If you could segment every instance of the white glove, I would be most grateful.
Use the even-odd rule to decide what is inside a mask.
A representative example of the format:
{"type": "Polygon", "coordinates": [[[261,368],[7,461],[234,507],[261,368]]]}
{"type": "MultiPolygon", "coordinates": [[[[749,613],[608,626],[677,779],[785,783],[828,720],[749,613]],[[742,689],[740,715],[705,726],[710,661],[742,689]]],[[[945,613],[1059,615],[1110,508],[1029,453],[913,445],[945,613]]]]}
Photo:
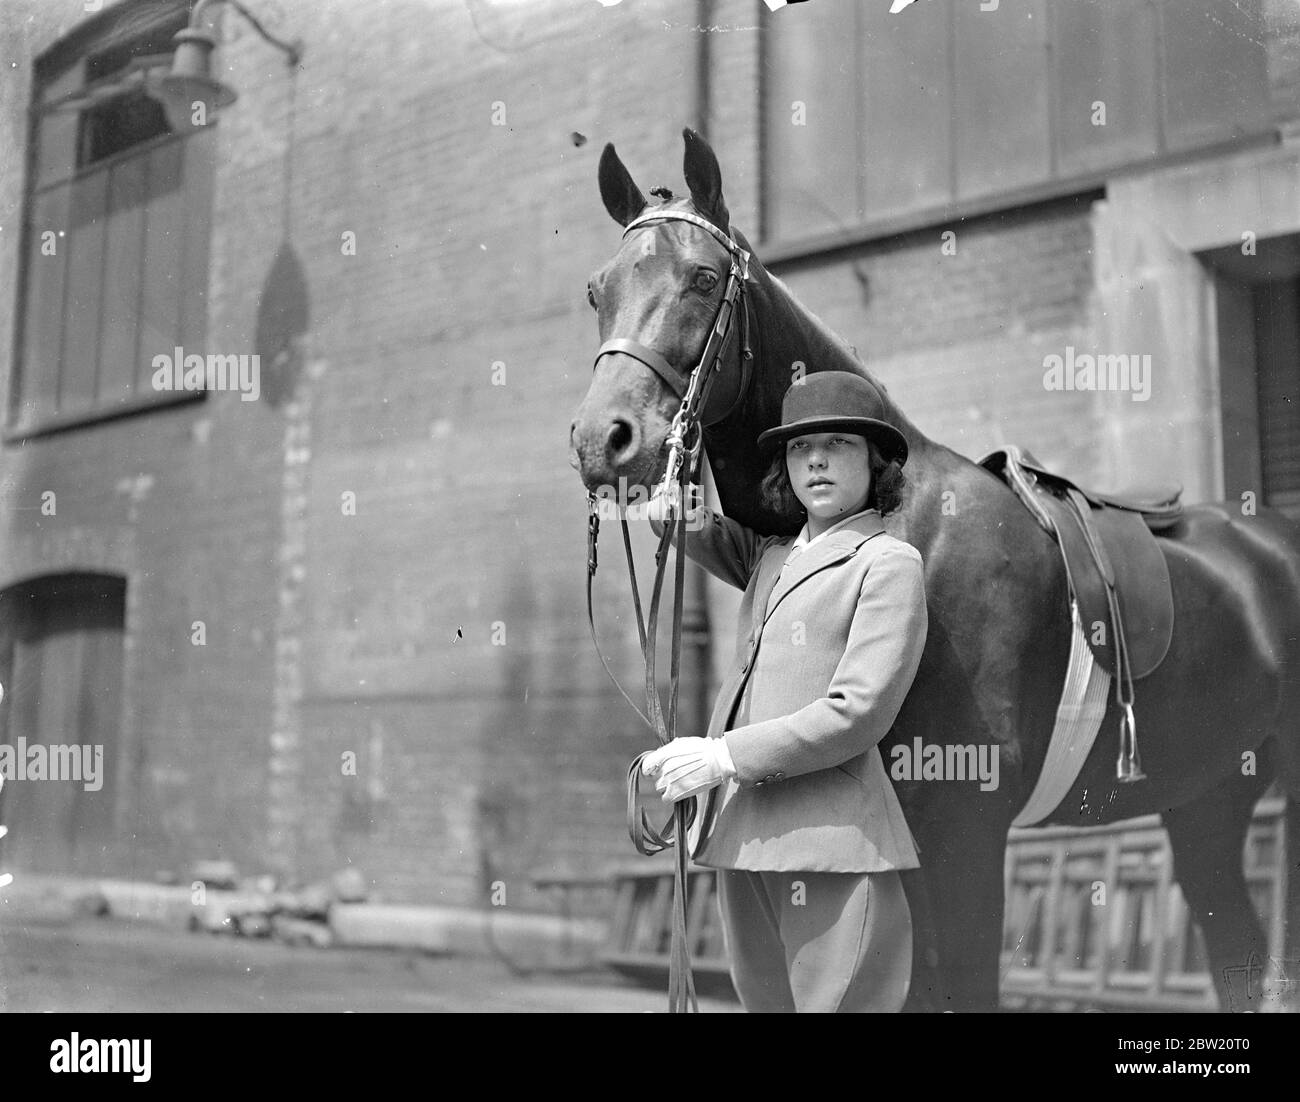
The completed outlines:
{"type": "Polygon", "coordinates": [[[665,803],[672,803],[711,789],[726,780],[736,776],[737,771],[723,738],[678,737],[666,745],[646,755],[642,761],[642,773],[655,778],[656,787],[665,803]]]}

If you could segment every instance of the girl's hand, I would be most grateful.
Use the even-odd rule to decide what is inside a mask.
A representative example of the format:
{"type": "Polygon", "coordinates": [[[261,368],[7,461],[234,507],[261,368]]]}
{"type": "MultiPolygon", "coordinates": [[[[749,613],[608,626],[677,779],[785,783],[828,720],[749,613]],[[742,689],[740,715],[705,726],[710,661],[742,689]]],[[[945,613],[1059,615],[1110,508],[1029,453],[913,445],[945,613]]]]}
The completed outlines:
{"type": "MultiPolygon", "coordinates": [[[[675,498],[679,495],[676,487],[665,487],[661,484],[656,489],[650,500],[645,507],[647,520],[661,524],[668,523],[670,509],[675,498]]],[[[686,499],[687,508],[686,519],[691,525],[697,520],[701,508],[699,487],[694,484],[688,484],[686,499]]]]}
{"type": "Polygon", "coordinates": [[[677,737],[666,745],[646,755],[642,761],[642,770],[645,775],[655,778],[656,788],[665,803],[672,803],[706,791],[737,774],[724,738],[677,737]]]}

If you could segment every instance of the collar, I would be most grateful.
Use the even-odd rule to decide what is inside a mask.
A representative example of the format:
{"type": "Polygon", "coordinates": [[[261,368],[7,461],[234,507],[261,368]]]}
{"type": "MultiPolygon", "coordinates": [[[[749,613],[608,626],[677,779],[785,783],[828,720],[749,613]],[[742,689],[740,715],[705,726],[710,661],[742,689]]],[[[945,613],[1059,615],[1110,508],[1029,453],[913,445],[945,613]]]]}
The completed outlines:
{"type": "Polygon", "coordinates": [[[799,552],[821,540],[825,537],[850,524],[861,519],[869,514],[873,514],[878,522],[882,520],[877,509],[873,507],[864,509],[843,519],[821,532],[818,536],[809,538],[808,527],[806,522],[791,546],[791,554],[799,552]]]}

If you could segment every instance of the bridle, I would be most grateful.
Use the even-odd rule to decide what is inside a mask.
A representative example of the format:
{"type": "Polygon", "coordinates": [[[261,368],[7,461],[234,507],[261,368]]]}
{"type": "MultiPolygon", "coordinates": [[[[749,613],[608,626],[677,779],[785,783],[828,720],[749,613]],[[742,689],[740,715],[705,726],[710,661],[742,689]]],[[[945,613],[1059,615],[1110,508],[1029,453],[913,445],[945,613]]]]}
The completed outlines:
{"type": "MultiPolygon", "coordinates": [[[[646,676],[647,714],[641,712],[614,675],[597,642],[592,605],[592,584],[597,565],[599,498],[588,490],[587,616],[593,644],[608,676],[636,713],[655,734],[661,747],[676,737],[684,584],[684,549],[687,533],[685,499],[700,456],[704,428],[730,416],[748,392],[753,369],[747,301],[744,297],[750,254],[727,234],[703,218],[684,211],[657,210],[640,215],[625,226],[624,235],[651,222],[684,221],[704,229],[729,251],[730,263],[727,283],[704,347],[694,368],[687,374],[673,366],[662,354],[632,339],[618,337],[607,340],[599,348],[592,369],[607,353],[625,353],[649,367],[681,401],[667,434],[668,460],[660,488],[668,490],[669,509],[655,557],[656,568],[648,619],[643,618],[625,508],[620,507],[619,513],[646,676]],[[669,705],[665,716],[655,679],[658,616],[668,547],[676,528],[676,541],[669,705]],[[740,316],[740,367],[724,407],[709,400],[719,374],[737,310],[740,316]]],[[[649,856],[676,845],[669,988],[670,1012],[698,1011],[687,940],[686,909],[688,864],[687,832],[697,812],[697,798],[676,802],[670,821],[656,829],[636,803],[645,752],[632,763],[627,777],[627,826],[637,852],[649,856]]]]}
{"type": "Polygon", "coordinates": [[[635,358],[651,369],[682,402],[681,409],[707,427],[722,421],[734,411],[748,392],[751,379],[753,358],[749,343],[748,305],[743,296],[751,255],[727,234],[703,218],[685,211],[656,210],[641,215],[626,224],[623,236],[644,225],[672,221],[682,221],[701,227],[727,249],[731,259],[727,283],[704,348],[694,369],[689,374],[674,366],[660,353],[630,338],[613,337],[601,345],[593,362],[593,369],[606,354],[620,352],[635,358]],[[703,385],[705,392],[713,384],[721,364],[733,317],[738,304],[741,308],[739,333],[742,344],[739,375],[731,380],[727,404],[709,402],[705,394],[701,395],[699,405],[688,407],[691,384],[698,384],[702,374],[706,376],[703,385]]]}

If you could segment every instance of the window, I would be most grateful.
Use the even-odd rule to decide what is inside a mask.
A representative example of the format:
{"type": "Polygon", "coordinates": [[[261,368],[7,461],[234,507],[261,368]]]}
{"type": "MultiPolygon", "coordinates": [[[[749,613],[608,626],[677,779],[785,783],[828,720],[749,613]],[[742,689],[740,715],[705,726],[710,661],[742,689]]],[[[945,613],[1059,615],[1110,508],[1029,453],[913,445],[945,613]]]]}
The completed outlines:
{"type": "Polygon", "coordinates": [[[1221,422],[1225,498],[1236,502],[1248,490],[1258,503],[1275,507],[1300,520],[1300,234],[1260,239],[1256,253],[1245,257],[1235,243],[1200,255],[1214,278],[1219,357],[1221,422]]]}
{"type": "Polygon", "coordinates": [[[1016,0],[986,11],[974,0],[923,0],[892,16],[886,3],[822,0],[792,14],[783,10],[764,17],[764,240],[784,241],[942,210],[946,205],[988,200],[1028,189],[1062,193],[1096,187],[1096,175],[1134,162],[1264,133],[1272,124],[1300,114],[1300,16],[1277,0],[1016,0]]]}
{"type": "Polygon", "coordinates": [[[1292,278],[1260,283],[1253,288],[1255,312],[1255,345],[1257,352],[1259,437],[1264,502],[1281,509],[1294,519],[1300,519],[1300,282],[1292,278]]]}
{"type": "Polygon", "coordinates": [[[170,62],[173,35],[187,22],[187,5],[177,0],[125,5],[87,27],[38,62],[34,97],[19,334],[9,418],[10,433],[24,434],[149,407],[179,395],[151,390],[152,358],[180,346],[198,349],[204,340],[213,141],[210,127],[186,136],[171,133],[160,105],[143,90],[170,62]]]}
{"type": "Polygon", "coordinates": [[[6,690],[0,706],[0,744],[7,748],[8,777],[0,795],[0,819],[11,829],[5,841],[6,864],[49,872],[101,872],[112,857],[104,852],[114,835],[122,681],[125,583],[121,577],[80,574],[48,576],[12,586],[0,594],[0,679],[6,690]]]}

